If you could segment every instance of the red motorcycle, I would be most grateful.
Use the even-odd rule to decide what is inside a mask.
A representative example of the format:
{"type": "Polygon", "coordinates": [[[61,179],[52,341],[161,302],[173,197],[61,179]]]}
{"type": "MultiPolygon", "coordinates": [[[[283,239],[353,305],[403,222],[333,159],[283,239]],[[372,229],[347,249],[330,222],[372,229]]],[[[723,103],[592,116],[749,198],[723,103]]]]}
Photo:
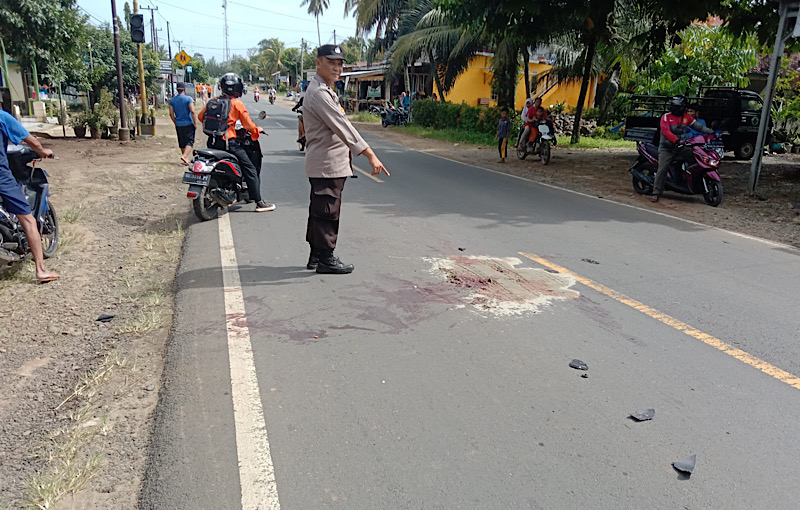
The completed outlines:
{"type": "Polygon", "coordinates": [[[257,102],[259,101],[260,97],[260,93],[258,88],[257,86],[254,90],[254,101],[257,102]]]}
{"type": "MultiPolygon", "coordinates": [[[[714,207],[721,204],[723,196],[723,188],[720,175],[717,170],[724,153],[724,145],[718,135],[700,135],[686,141],[684,146],[692,149],[694,161],[682,161],[677,157],[668,171],[664,189],[687,195],[702,194],[706,203],[714,207]]],[[[658,147],[651,143],[637,142],[637,148],[639,155],[631,169],[634,190],[639,194],[652,195],[655,177],[658,166],[658,147]]]]}

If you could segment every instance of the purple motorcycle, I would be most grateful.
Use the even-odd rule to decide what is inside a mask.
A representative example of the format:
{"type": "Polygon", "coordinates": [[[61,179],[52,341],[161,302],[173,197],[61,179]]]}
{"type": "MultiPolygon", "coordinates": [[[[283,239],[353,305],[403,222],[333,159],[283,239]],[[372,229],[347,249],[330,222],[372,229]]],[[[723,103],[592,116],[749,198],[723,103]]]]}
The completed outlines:
{"type": "MultiPolygon", "coordinates": [[[[706,203],[714,207],[721,204],[723,196],[723,188],[720,176],[717,171],[724,154],[724,148],[722,140],[716,135],[700,135],[686,141],[684,146],[691,147],[694,157],[694,161],[682,161],[678,157],[668,171],[664,189],[687,195],[702,194],[706,203]]],[[[652,194],[656,172],[658,167],[658,147],[651,143],[637,142],[638,157],[631,169],[634,190],[639,194],[652,194]]]]}

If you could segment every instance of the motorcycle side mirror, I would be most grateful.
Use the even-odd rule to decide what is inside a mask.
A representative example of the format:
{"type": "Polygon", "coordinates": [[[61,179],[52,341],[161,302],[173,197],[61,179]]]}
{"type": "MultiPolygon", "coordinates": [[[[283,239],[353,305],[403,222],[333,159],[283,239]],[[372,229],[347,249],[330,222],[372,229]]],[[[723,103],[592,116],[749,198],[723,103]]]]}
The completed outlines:
{"type": "Polygon", "coordinates": [[[262,120],[268,117],[266,111],[260,111],[258,115],[258,117],[261,121],[262,120]]]}

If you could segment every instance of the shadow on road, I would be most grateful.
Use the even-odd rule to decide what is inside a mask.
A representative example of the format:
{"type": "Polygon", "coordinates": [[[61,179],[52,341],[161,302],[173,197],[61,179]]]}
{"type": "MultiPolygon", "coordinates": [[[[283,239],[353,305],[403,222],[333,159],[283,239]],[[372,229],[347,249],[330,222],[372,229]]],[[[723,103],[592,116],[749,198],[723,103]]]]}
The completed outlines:
{"type": "MultiPolygon", "coordinates": [[[[245,265],[239,265],[239,271],[242,287],[252,287],[270,285],[288,285],[297,280],[316,276],[315,272],[307,270],[304,266],[292,266],[280,267],[245,265]]],[[[205,268],[185,272],[179,275],[177,281],[178,289],[219,288],[222,280],[222,268],[205,268]]]]}

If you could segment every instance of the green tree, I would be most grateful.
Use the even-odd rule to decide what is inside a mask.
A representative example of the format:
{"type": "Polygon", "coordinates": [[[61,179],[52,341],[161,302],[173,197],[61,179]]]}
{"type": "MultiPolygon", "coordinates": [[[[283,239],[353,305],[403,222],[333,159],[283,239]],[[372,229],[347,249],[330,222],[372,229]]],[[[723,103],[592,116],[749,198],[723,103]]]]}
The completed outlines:
{"type": "Polygon", "coordinates": [[[345,61],[349,63],[353,63],[364,60],[366,56],[367,44],[365,40],[361,37],[356,36],[352,36],[345,39],[341,44],[343,51],[344,51],[345,61]]]}
{"type": "Polygon", "coordinates": [[[7,53],[19,62],[23,67],[28,68],[35,63],[39,74],[48,74],[56,81],[61,81],[66,73],[81,65],[80,53],[85,47],[85,36],[86,16],[79,13],[74,0],[60,0],[56,2],[0,0],[0,36],[3,40],[7,53]]]}
{"type": "Polygon", "coordinates": [[[722,26],[711,27],[701,23],[695,23],[678,33],[679,41],[676,45],[669,45],[659,59],[653,62],[639,74],[636,86],[637,93],[666,95],[681,94],[698,95],[700,86],[729,85],[744,87],[750,82],[746,72],[758,63],[755,37],[738,38],[728,29],[722,26]]]}
{"type": "Polygon", "coordinates": [[[125,29],[129,31],[130,31],[130,21],[132,13],[131,7],[129,3],[126,1],[124,5],[124,15],[125,29]]]}

